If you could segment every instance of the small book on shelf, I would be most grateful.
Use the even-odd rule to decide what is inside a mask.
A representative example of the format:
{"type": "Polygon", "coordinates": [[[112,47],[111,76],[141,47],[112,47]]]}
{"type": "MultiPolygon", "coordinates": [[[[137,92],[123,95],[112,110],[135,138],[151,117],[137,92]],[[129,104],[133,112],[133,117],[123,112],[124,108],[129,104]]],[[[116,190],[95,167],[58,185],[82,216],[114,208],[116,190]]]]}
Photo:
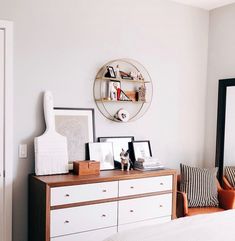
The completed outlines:
{"type": "Polygon", "coordinates": [[[143,171],[158,170],[160,170],[165,169],[164,165],[155,158],[151,157],[148,157],[144,158],[139,158],[135,161],[134,166],[135,169],[143,171]]]}

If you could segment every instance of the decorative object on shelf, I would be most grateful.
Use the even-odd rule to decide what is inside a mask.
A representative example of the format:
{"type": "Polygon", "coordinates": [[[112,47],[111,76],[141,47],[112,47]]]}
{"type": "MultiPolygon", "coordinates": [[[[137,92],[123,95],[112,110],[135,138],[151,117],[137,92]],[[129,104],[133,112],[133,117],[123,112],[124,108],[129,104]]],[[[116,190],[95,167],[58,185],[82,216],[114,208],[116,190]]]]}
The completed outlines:
{"type": "Polygon", "coordinates": [[[100,162],[98,161],[74,161],[73,164],[73,172],[77,175],[98,175],[100,172],[100,162]]]}
{"type": "Polygon", "coordinates": [[[138,71],[137,74],[137,79],[139,80],[143,80],[143,77],[140,71],[138,71]]]}
{"type": "Polygon", "coordinates": [[[139,87],[138,91],[138,95],[137,100],[140,101],[146,101],[146,90],[145,86],[140,86],[142,87],[139,87]]]}
{"type": "Polygon", "coordinates": [[[109,86],[109,94],[108,98],[110,98],[110,100],[114,100],[116,101],[120,99],[121,86],[121,82],[117,80],[111,80],[108,82],[109,86]]]}
{"type": "Polygon", "coordinates": [[[128,122],[128,121],[130,117],[130,115],[127,110],[121,109],[119,109],[116,114],[115,117],[117,119],[123,122],[128,122]]]}
{"type": "Polygon", "coordinates": [[[55,127],[58,132],[59,133],[67,137],[68,142],[68,146],[69,162],[72,163],[76,160],[86,160],[87,156],[86,155],[86,150],[85,145],[89,142],[93,142],[95,139],[95,128],[94,113],[94,109],[88,108],[63,108],[58,107],[54,108],[55,120],[55,127]]]}
{"type": "Polygon", "coordinates": [[[129,142],[135,141],[134,140],[134,136],[117,136],[115,137],[98,137],[98,142],[109,142],[113,144],[113,153],[115,165],[115,167],[120,169],[121,167],[121,162],[120,153],[122,149],[127,150],[129,149],[129,142]]]}
{"type": "Polygon", "coordinates": [[[132,101],[130,99],[123,90],[120,90],[120,95],[119,100],[122,101],[132,101]]]}
{"type": "Polygon", "coordinates": [[[133,101],[133,102],[137,101],[138,97],[137,94],[138,96],[138,92],[136,91],[125,91],[126,96],[130,99],[129,100],[133,101]]]}
{"type": "Polygon", "coordinates": [[[133,80],[133,79],[130,74],[127,73],[122,71],[119,71],[122,79],[133,80]]]}
{"type": "Polygon", "coordinates": [[[116,59],[118,60],[113,60],[104,65],[98,72],[95,79],[93,89],[94,98],[97,106],[102,115],[108,119],[117,122],[124,122],[115,114],[121,109],[125,109],[129,113],[129,117],[128,121],[132,121],[136,120],[144,115],[148,109],[151,103],[153,90],[151,78],[147,71],[141,64],[134,60],[128,59],[116,59]]]}
{"type": "Polygon", "coordinates": [[[105,77],[112,78],[116,78],[115,71],[114,73],[114,68],[111,66],[107,66],[107,71],[105,75],[105,77]]]}
{"type": "Polygon", "coordinates": [[[163,164],[155,158],[151,157],[146,157],[144,158],[139,158],[135,161],[134,165],[134,169],[143,171],[152,170],[156,170],[163,169],[165,168],[163,164]]]}
{"type": "Polygon", "coordinates": [[[51,92],[47,91],[44,94],[44,114],[46,125],[46,130],[43,135],[39,136],[34,139],[35,157],[35,171],[36,175],[46,175],[55,174],[68,173],[69,170],[68,165],[68,158],[67,139],[66,137],[56,132],[55,127],[55,120],[53,108],[53,97],[51,92]]]}
{"type": "Polygon", "coordinates": [[[136,161],[140,158],[141,159],[146,158],[150,158],[152,156],[150,142],[149,140],[144,140],[142,141],[134,141],[130,143],[130,149],[133,154],[133,158],[135,162],[136,161]]]}
{"type": "Polygon", "coordinates": [[[138,78],[138,72],[136,71],[132,71],[130,72],[130,76],[131,76],[133,80],[137,80],[138,78]]]}
{"type": "Polygon", "coordinates": [[[123,148],[120,154],[121,164],[121,170],[124,171],[124,167],[126,166],[126,170],[129,171],[130,169],[130,163],[131,161],[129,157],[129,150],[125,151],[123,148]]]}
{"type": "Polygon", "coordinates": [[[119,65],[117,65],[116,68],[115,72],[116,76],[116,78],[120,78],[121,76],[120,77],[120,72],[119,65]]]}
{"type": "Polygon", "coordinates": [[[113,147],[112,143],[108,143],[108,142],[106,143],[88,143],[89,157],[90,160],[95,160],[100,161],[100,170],[107,170],[114,169],[113,149],[113,147]]]}

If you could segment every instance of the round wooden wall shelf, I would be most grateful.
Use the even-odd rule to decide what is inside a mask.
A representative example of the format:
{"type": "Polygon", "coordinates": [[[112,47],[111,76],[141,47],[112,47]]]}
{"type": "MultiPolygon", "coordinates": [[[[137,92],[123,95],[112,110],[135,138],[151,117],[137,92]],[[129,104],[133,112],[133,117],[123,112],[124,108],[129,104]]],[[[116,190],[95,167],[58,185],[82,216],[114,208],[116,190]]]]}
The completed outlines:
{"type": "Polygon", "coordinates": [[[151,78],[148,72],[141,64],[134,60],[128,59],[116,59],[118,60],[113,60],[105,64],[98,72],[95,79],[93,89],[94,98],[97,106],[102,115],[108,119],[113,121],[120,122],[124,122],[136,120],[143,116],[146,112],[151,104],[152,98],[153,88],[151,78]]]}

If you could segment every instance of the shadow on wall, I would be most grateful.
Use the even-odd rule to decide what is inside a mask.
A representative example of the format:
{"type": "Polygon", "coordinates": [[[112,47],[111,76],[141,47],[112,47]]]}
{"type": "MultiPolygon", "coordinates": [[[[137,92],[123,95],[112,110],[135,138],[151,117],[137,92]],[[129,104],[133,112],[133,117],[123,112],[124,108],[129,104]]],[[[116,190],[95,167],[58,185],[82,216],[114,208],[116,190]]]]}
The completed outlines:
{"type": "MultiPolygon", "coordinates": [[[[26,138],[21,140],[20,143],[27,144],[28,148],[28,157],[25,159],[20,159],[20,161],[16,161],[17,165],[15,167],[14,173],[13,194],[14,192],[13,201],[13,240],[23,241],[25,237],[20,237],[23,233],[27,233],[27,226],[22,226],[26,229],[23,232],[17,228],[17,220],[21,220],[22,218],[26,218],[28,215],[28,203],[25,202],[25,199],[28,195],[28,174],[34,173],[34,138],[41,135],[45,130],[46,126],[45,125],[43,110],[43,92],[41,92],[38,97],[35,107],[34,116],[35,130],[31,135],[26,138]]],[[[16,153],[15,159],[18,159],[18,142],[15,148],[17,148],[16,153]]]]}

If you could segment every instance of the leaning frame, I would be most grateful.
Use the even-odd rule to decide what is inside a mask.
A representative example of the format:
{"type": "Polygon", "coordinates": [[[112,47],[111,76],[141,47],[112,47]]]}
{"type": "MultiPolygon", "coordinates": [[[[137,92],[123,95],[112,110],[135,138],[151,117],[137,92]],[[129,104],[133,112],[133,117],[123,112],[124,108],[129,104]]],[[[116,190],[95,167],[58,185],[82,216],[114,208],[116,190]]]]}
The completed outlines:
{"type": "Polygon", "coordinates": [[[222,185],[223,176],[224,154],[225,129],[226,106],[227,88],[227,87],[234,86],[235,86],[235,78],[230,78],[232,79],[223,79],[219,80],[218,99],[217,120],[217,124],[216,145],[216,149],[215,166],[219,168],[218,177],[219,180],[222,185]]]}

